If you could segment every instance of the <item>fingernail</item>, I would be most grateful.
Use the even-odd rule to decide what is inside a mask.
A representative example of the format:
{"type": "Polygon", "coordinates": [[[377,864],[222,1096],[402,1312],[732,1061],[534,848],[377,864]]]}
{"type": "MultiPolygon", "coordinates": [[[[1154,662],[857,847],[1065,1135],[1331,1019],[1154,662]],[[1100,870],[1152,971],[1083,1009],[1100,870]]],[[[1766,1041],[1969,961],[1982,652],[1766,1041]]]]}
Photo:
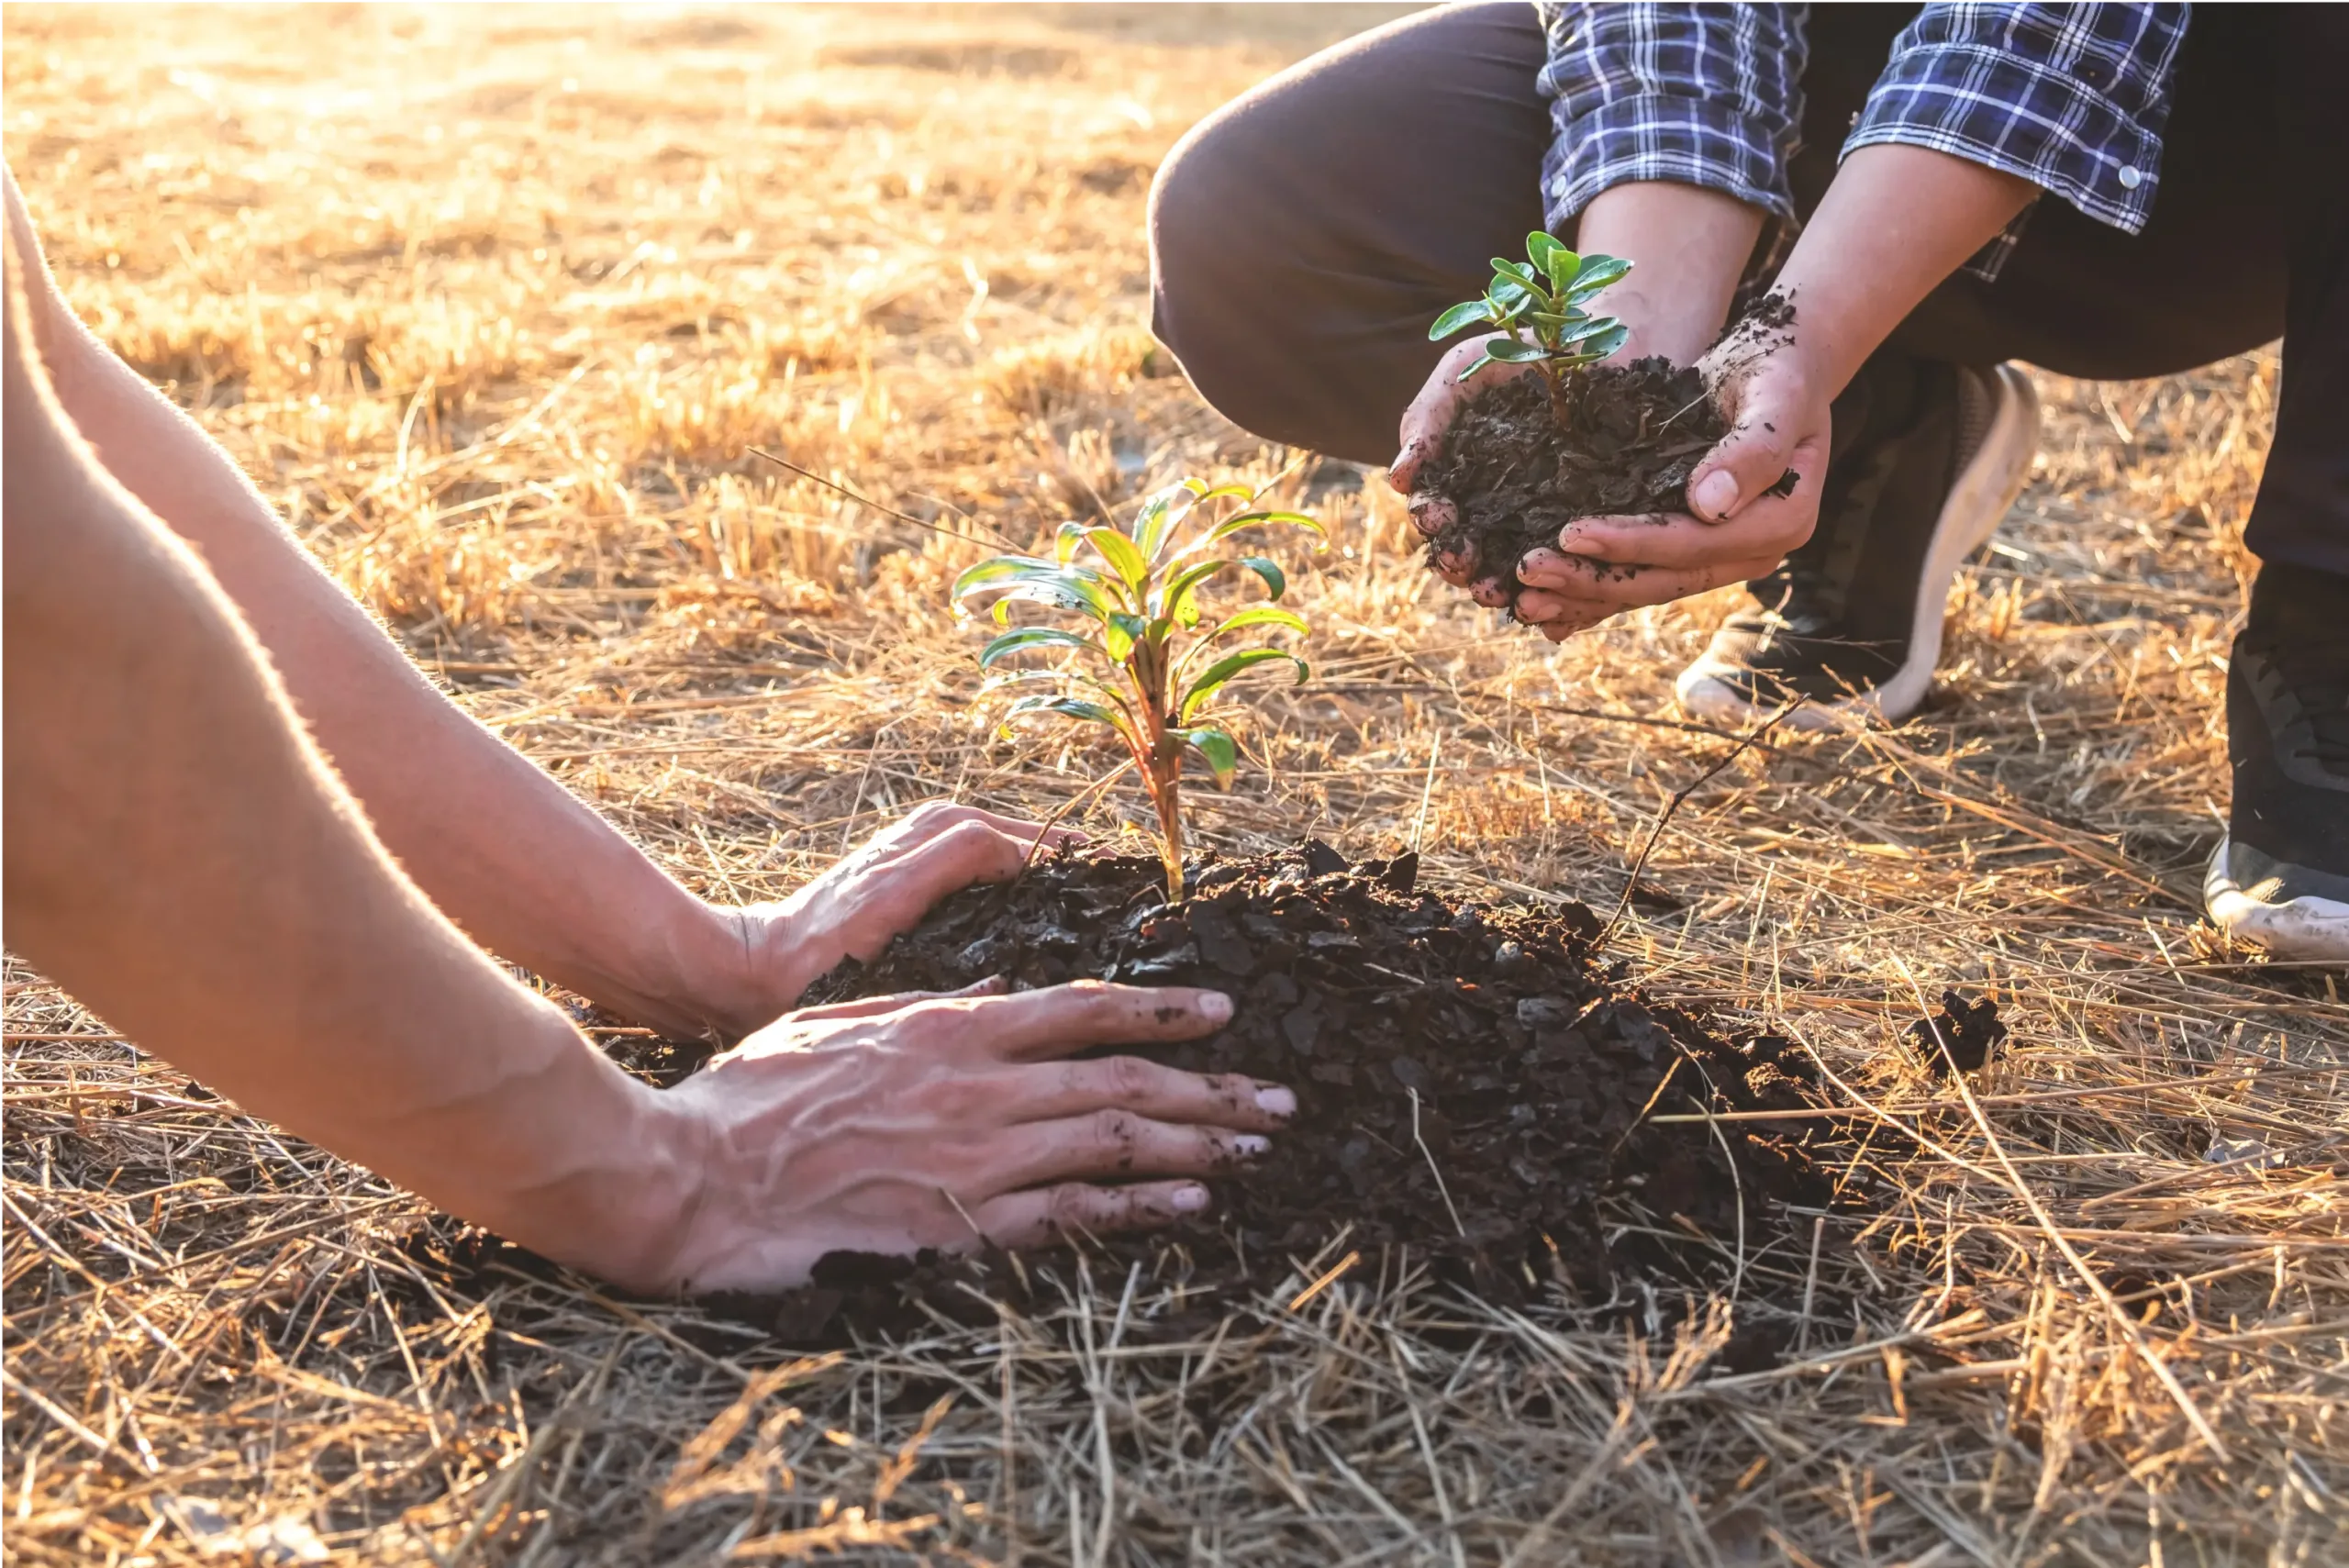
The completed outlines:
{"type": "Polygon", "coordinates": [[[1232,1000],[1226,995],[1216,992],[1201,993],[1197,1005],[1200,1015],[1210,1022],[1224,1023],[1232,1017],[1234,1009],[1232,1000]]]}
{"type": "Polygon", "coordinates": [[[1690,493],[1691,503],[1699,511],[1716,518],[1722,517],[1736,505],[1739,495],[1739,488],[1735,478],[1725,470],[1717,470],[1700,482],[1690,493]]]}
{"type": "Polygon", "coordinates": [[[1259,1108],[1268,1114],[1285,1118],[1294,1115],[1298,1106],[1294,1092],[1286,1087],[1272,1086],[1257,1090],[1255,1103],[1259,1108]]]}
{"type": "Polygon", "coordinates": [[[1209,1194],[1205,1187],[1197,1185],[1186,1185],[1177,1188],[1172,1195],[1171,1206],[1178,1212],[1194,1213],[1205,1210],[1209,1204],[1209,1194]]]}
{"type": "Polygon", "coordinates": [[[1266,1152],[1270,1147],[1269,1140],[1260,1135],[1243,1134],[1235,1137],[1233,1142],[1234,1151],[1243,1156],[1253,1157],[1266,1152]]]}

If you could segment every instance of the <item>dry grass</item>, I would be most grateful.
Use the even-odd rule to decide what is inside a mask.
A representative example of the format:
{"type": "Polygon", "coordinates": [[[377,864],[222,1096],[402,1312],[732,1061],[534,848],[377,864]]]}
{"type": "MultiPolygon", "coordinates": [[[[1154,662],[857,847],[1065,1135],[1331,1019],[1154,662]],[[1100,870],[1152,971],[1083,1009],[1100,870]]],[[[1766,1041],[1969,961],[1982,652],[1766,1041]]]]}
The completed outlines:
{"type": "MultiPolygon", "coordinates": [[[[1063,1314],[800,1363],[697,1312],[512,1277],[463,1286],[402,1247],[429,1216],[373,1178],[215,1106],[20,967],[6,983],[6,1555],[28,1564],[306,1560],[311,1531],[335,1562],[682,1563],[824,1552],[861,1561],[2087,1564],[2339,1562],[2349,1500],[2341,1009],[2334,976],[2250,962],[2198,924],[2192,890],[2226,791],[2218,702],[2277,371],[2266,353],[2160,383],[2099,388],[2043,380],[2051,422],[2034,484],[1954,606],[1946,704],[1888,739],[1773,737],[1698,792],[1659,844],[1628,949],[1660,994],[1776,1021],[1814,1050],[1842,1102],[1918,1135],[1853,1151],[1883,1186],[1873,1224],[1795,1217],[1817,1250],[1753,1259],[1737,1313],[1803,1310],[1790,1364],[1738,1377],[1714,1364],[1730,1303],[1652,1334],[1486,1311],[1368,1266],[1289,1307],[1334,1251],[1197,1342],[1150,1343],[1151,1281],[1072,1276],[1063,1314]],[[1995,991],[2018,1037],[1967,1106],[1918,1073],[1894,1041],[1920,1006],[1910,976],[1995,991]],[[2277,1159],[2210,1160],[2218,1140],[2252,1140],[2277,1159]]],[[[1186,124],[1270,68],[1365,21],[1357,8],[169,11],[8,9],[6,142],[76,306],[230,446],[316,548],[468,705],[712,892],[779,892],[905,804],[937,794],[1045,811],[1099,762],[1054,733],[994,743],[941,586],[971,547],[877,519],[744,459],[761,442],[929,517],[963,508],[1020,538],[1184,473],[1266,478],[1291,463],[1204,410],[1146,336],[1141,211],[1151,169],[1186,124]]],[[[1261,704],[1242,738],[1262,762],[1202,824],[1230,845],[1319,833],[1365,851],[1422,834],[1434,873],[1469,893],[1609,902],[1657,805],[1729,742],[1669,722],[1668,680],[1722,605],[1644,612],[1552,652],[1431,585],[1377,481],[1309,465],[1286,488],[1322,511],[1343,546],[1302,575],[1319,680],[1261,704]]]]}

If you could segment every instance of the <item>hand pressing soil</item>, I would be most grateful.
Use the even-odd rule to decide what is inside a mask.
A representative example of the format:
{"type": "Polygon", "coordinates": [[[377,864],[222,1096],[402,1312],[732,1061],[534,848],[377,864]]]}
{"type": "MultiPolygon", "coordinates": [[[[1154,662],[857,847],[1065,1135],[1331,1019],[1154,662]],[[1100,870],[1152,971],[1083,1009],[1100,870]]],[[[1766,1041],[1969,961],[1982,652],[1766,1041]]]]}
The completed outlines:
{"type": "MultiPolygon", "coordinates": [[[[1742,1218],[1748,1255],[1781,1231],[1782,1203],[1822,1199],[1807,1150],[1815,1122],[1653,1123],[1650,1116],[1702,1109],[1787,1108],[1803,1102],[1775,1038],[1727,1039],[1675,1010],[1642,1001],[1592,960],[1598,919],[1577,904],[1550,915],[1457,905],[1415,891],[1413,858],[1351,866],[1325,845],[1292,854],[1199,863],[1187,899],[1168,906],[1158,862],[1143,858],[1056,856],[1011,884],[954,895],[871,965],[844,964],[808,993],[811,1005],[906,991],[952,989],[993,973],[1037,986],[1084,977],[1219,987],[1238,1004],[1232,1024],[1211,1039],[1157,1050],[1160,1060],[1197,1073],[1245,1073],[1294,1085],[1301,1109],[1259,1165],[1219,1184],[1217,1209],[1168,1233],[1090,1240],[1095,1277],[1122,1277],[1130,1262],[1162,1284],[1180,1279],[1219,1306],[1275,1284],[1341,1235],[1370,1262],[1395,1248],[1488,1299],[1517,1302],[1557,1287],[1594,1303],[1615,1295],[1620,1270],[1695,1278],[1726,1271],[1742,1218]]],[[[936,1316],[983,1323],[990,1297],[1041,1308],[1057,1300],[1043,1276],[1072,1277],[1066,1253],[908,1261],[835,1254],[818,1265],[815,1284],[787,1296],[721,1304],[802,1344],[921,1326],[936,1316]]]]}

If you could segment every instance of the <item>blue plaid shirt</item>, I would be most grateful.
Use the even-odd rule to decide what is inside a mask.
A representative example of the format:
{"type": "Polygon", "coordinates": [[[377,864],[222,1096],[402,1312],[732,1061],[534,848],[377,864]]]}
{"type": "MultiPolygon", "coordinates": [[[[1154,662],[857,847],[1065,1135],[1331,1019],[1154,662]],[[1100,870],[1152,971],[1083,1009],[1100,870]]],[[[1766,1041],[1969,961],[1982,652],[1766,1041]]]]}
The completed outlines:
{"type": "MultiPolygon", "coordinates": [[[[1925,4],[1900,34],[1842,149],[1896,143],[1933,148],[2021,177],[2132,235],[2144,227],[2156,192],[2175,62],[2191,7],[2185,4],[1925,4]]],[[[1543,165],[1544,205],[1551,226],[1558,228],[1609,186],[1632,181],[1674,181],[1715,189],[1763,208],[1778,219],[1763,261],[1774,271],[1798,227],[1785,172],[1799,140],[1808,6],[1798,5],[1542,4],[1549,52],[1538,88],[1550,100],[1555,136],[1543,165]]],[[[1995,277],[2029,210],[1968,265],[1978,276],[1995,277]]]]}

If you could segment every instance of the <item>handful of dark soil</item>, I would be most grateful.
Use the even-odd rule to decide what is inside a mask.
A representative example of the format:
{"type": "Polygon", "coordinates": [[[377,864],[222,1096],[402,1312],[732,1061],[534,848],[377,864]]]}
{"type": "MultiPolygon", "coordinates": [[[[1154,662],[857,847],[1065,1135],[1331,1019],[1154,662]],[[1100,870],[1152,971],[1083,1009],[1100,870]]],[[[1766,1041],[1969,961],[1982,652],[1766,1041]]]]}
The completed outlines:
{"type": "Polygon", "coordinates": [[[1419,471],[1419,487],[1452,500],[1456,520],[1430,539],[1430,555],[1453,554],[1472,563],[1476,576],[1495,578],[1517,595],[1516,563],[1531,548],[1554,545],[1565,524],[1584,517],[1686,511],[1685,489],[1698,463],[1727,431],[1698,373],[1652,356],[1624,364],[1600,366],[1571,377],[1564,405],[1554,405],[1540,373],[1522,374],[1484,388],[1454,417],[1439,450],[1419,471]]]}
{"type": "MultiPolygon", "coordinates": [[[[1592,962],[1597,917],[1576,904],[1553,915],[1461,906],[1414,890],[1414,857],[1353,866],[1317,843],[1297,853],[1199,864],[1189,898],[1169,906],[1155,860],[1063,855],[1037,864],[1019,883],[957,894],[871,965],[843,964],[809,992],[809,1005],[910,990],[949,990],[996,973],[1032,987],[1084,977],[1218,987],[1235,997],[1235,1018],[1218,1035],[1152,1052],[1184,1070],[1248,1073],[1294,1085],[1301,1108],[1258,1166],[1218,1183],[1216,1209],[1161,1235],[1091,1241],[1097,1279],[1141,1262],[1145,1278],[1237,1298],[1278,1281],[1340,1235],[1368,1262],[1395,1248],[1489,1299],[1520,1301],[1557,1285],[1588,1302],[1610,1297],[1621,1266],[1687,1276],[1726,1261],[1742,1223],[1749,1252],[1774,1232],[1780,1203],[1820,1197],[1804,1144],[1809,1122],[1655,1125],[1654,1113],[1789,1107],[1803,1103],[1771,1036],[1727,1040],[1686,1014],[1643,1002],[1592,962]]],[[[988,1298],[1056,1305],[1038,1276],[1055,1268],[1051,1253],[909,1262],[836,1253],[818,1265],[815,1285],[784,1297],[724,1302],[801,1343],[922,1325],[935,1317],[989,1322],[988,1298]]]]}

